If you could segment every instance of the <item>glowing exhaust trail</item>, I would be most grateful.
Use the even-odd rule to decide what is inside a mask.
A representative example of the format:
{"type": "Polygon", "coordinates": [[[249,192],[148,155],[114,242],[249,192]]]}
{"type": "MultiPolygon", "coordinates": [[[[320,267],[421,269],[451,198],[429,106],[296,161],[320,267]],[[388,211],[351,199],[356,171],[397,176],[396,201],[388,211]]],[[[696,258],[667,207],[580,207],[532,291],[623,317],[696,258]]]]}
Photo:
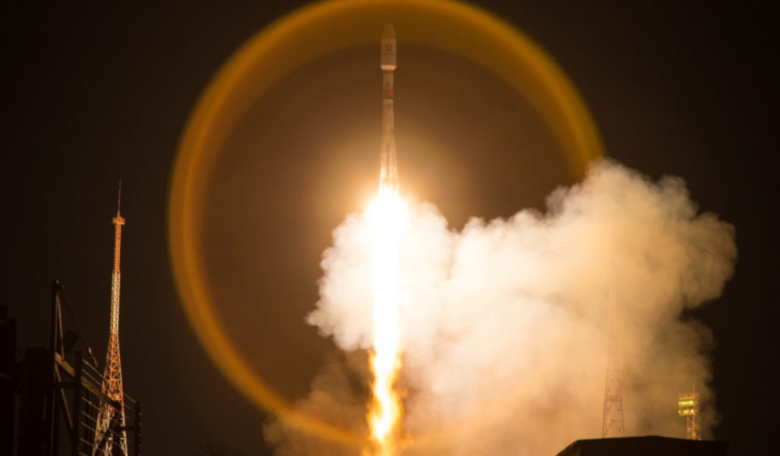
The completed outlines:
{"type": "Polygon", "coordinates": [[[369,208],[369,214],[374,230],[374,262],[373,345],[370,362],[373,375],[372,400],[367,419],[370,425],[372,448],[368,453],[377,456],[392,456],[398,451],[397,437],[402,410],[400,398],[395,388],[401,364],[401,348],[398,310],[400,299],[400,251],[401,225],[405,215],[404,203],[400,197],[394,133],[393,94],[393,77],[396,66],[396,41],[392,25],[385,25],[381,41],[381,66],[383,73],[383,115],[379,193],[369,208]]]}
{"type": "Polygon", "coordinates": [[[403,202],[395,190],[387,188],[380,188],[379,194],[372,203],[369,213],[374,227],[374,301],[373,314],[374,330],[373,351],[371,355],[371,366],[374,377],[373,382],[373,399],[369,414],[371,437],[376,447],[376,454],[384,456],[395,454],[395,439],[402,410],[399,397],[395,387],[401,363],[401,349],[398,310],[400,298],[399,259],[401,224],[404,214],[403,202]]]}

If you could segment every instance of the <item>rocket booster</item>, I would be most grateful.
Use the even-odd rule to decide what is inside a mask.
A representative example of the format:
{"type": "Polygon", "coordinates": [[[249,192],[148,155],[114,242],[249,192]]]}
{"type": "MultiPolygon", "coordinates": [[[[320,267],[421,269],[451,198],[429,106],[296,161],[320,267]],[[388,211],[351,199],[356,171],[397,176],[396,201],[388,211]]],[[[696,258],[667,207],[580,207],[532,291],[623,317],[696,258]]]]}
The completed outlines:
{"type": "Polygon", "coordinates": [[[394,134],[394,112],[393,83],[394,71],[396,67],[396,42],[394,30],[390,23],[384,26],[381,39],[380,64],[383,74],[383,105],[381,151],[380,188],[389,188],[397,190],[399,186],[396,149],[394,134]]]}

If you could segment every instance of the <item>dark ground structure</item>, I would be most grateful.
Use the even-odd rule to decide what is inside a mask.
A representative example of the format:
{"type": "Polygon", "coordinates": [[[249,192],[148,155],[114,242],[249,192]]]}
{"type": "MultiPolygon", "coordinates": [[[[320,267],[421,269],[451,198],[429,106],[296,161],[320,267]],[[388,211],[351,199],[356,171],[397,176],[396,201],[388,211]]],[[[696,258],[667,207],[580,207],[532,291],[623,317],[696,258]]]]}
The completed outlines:
{"type": "Polygon", "coordinates": [[[577,440],[560,452],[557,456],[622,456],[626,455],[637,456],[726,456],[728,444],[724,442],[699,441],[653,436],[640,437],[577,440]]]}
{"type": "Polygon", "coordinates": [[[5,454],[12,454],[14,439],[13,426],[9,425],[14,421],[15,390],[14,386],[16,325],[16,320],[8,317],[8,308],[0,305],[0,453],[5,454]]]}
{"type": "MultiPolygon", "coordinates": [[[[56,280],[52,286],[49,346],[26,347],[17,363],[16,335],[16,320],[8,317],[4,309],[0,309],[0,337],[2,341],[0,361],[0,454],[25,456],[92,455],[95,442],[95,425],[100,403],[105,402],[116,408],[122,405],[102,393],[103,378],[91,348],[81,332],[75,317],[67,305],[61,284],[56,280]],[[63,319],[63,309],[67,315],[63,319]]],[[[112,454],[122,454],[120,441],[126,434],[128,441],[128,456],[140,456],[141,404],[125,394],[124,408],[129,422],[123,429],[118,419],[119,414],[115,412],[106,436],[115,443],[109,447],[112,454]]]]}

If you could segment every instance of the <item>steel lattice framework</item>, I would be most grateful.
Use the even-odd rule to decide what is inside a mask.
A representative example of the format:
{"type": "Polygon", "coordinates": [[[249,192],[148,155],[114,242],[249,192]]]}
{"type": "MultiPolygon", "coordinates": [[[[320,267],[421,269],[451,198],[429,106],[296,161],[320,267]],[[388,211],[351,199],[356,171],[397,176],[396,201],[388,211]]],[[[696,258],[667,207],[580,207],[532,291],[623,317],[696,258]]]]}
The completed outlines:
{"type": "Polygon", "coordinates": [[[683,393],[678,396],[678,414],[686,419],[686,438],[690,440],[701,440],[700,424],[699,419],[699,393],[695,393],[695,389],[690,393],[683,393]]]}
{"type": "Polygon", "coordinates": [[[624,424],[620,361],[619,338],[619,328],[618,324],[616,286],[613,272],[613,276],[610,281],[608,295],[608,350],[604,402],[602,433],[602,438],[619,437],[624,437],[624,424]]]}
{"type": "Polygon", "coordinates": [[[110,331],[102,389],[103,394],[117,403],[117,407],[106,401],[101,401],[95,432],[95,438],[93,448],[93,455],[113,455],[115,444],[120,455],[128,455],[124,400],[119,339],[120,284],[121,231],[125,221],[120,212],[121,194],[121,183],[117,208],[117,215],[112,220],[115,227],[114,260],[112,278],[110,331]],[[118,429],[111,433],[112,423],[118,423],[118,429]],[[118,413],[117,420],[113,417],[118,413]]]}

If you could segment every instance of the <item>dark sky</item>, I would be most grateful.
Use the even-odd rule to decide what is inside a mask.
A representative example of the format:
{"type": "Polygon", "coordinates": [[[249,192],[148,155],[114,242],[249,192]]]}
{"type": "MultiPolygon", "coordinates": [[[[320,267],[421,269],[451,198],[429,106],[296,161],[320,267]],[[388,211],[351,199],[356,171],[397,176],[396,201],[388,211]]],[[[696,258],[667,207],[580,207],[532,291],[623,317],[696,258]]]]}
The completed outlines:
{"type": "MultiPolygon", "coordinates": [[[[146,455],[185,454],[206,436],[249,454],[269,454],[260,431],[266,416],[242,397],[209,361],[187,323],[174,287],[166,238],[168,183],[179,137],[200,94],[223,62],[249,37],[302,2],[150,2],[145,5],[14,5],[3,8],[3,65],[5,121],[1,186],[6,202],[0,244],[3,254],[0,300],[19,321],[19,347],[45,343],[50,280],[59,278],[86,334],[102,360],[107,332],[116,180],[123,178],[123,212],[127,220],[124,243],[121,333],[126,391],[144,401],[144,450],[146,455]]],[[[778,295],[771,277],[777,277],[775,161],[777,112],[773,65],[777,52],[773,17],[767,9],[745,6],[607,2],[535,2],[480,4],[526,32],[555,58],[583,95],[596,120],[610,155],[652,177],[673,173],[686,179],[695,202],[737,226],[738,268],[723,297],[694,313],[714,330],[714,385],[722,418],[715,437],[732,442],[733,454],[755,454],[770,445],[778,419],[775,369],[778,295]]],[[[243,119],[219,163],[210,191],[208,232],[215,287],[224,301],[223,316],[243,354],[289,399],[303,394],[330,345],[302,323],[303,315],[315,306],[319,256],[345,212],[359,208],[374,180],[374,149],[379,133],[379,74],[374,49],[356,49],[311,63],[278,84],[243,119]],[[273,124],[286,115],[297,117],[304,132],[273,124]],[[315,81],[327,81],[330,91],[314,90],[315,81]],[[253,303],[285,303],[282,308],[253,303]]],[[[463,60],[414,47],[397,74],[399,160],[408,191],[437,203],[456,227],[469,215],[507,216],[525,206],[543,207],[543,196],[556,185],[571,182],[537,118],[501,81],[463,60]],[[458,89],[479,86],[477,94],[458,89]]]]}

